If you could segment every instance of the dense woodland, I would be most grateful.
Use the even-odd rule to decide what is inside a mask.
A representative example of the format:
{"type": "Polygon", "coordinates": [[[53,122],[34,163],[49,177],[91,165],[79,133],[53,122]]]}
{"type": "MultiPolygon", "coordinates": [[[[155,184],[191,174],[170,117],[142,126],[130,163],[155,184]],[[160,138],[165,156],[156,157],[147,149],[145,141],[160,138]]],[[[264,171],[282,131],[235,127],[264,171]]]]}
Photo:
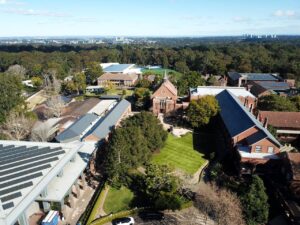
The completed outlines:
{"type": "Polygon", "coordinates": [[[196,71],[203,74],[224,74],[229,71],[252,72],[279,72],[283,77],[296,78],[300,81],[300,43],[294,40],[281,42],[228,42],[204,43],[188,47],[170,47],[166,45],[148,46],[135,45],[79,46],[0,46],[0,72],[6,71],[11,65],[18,64],[26,68],[28,76],[38,76],[49,69],[53,69],[57,70],[58,78],[62,79],[71,73],[80,72],[91,62],[109,62],[132,63],[140,65],[161,65],[166,68],[174,69],[185,74],[189,71],[196,71]]]}

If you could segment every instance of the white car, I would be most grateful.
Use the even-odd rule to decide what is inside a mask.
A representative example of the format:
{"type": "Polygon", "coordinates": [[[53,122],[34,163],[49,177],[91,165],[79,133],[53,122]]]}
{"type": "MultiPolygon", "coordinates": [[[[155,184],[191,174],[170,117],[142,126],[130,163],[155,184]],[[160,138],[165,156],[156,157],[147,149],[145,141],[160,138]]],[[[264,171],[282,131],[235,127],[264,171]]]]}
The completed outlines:
{"type": "Polygon", "coordinates": [[[131,217],[126,217],[122,218],[114,219],[112,222],[113,225],[131,225],[135,224],[134,219],[131,217]]]}

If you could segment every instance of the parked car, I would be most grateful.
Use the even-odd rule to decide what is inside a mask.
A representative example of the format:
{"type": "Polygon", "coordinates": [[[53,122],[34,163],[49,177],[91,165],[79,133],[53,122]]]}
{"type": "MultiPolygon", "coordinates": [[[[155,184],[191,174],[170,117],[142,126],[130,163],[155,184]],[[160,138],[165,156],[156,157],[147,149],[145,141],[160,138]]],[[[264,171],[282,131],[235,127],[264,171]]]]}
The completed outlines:
{"type": "Polygon", "coordinates": [[[144,211],[139,213],[139,217],[144,220],[163,220],[164,218],[164,214],[162,212],[154,211],[144,211]]]}
{"type": "Polygon", "coordinates": [[[122,218],[114,219],[112,222],[113,225],[131,225],[135,224],[134,219],[131,217],[126,217],[122,218]]]}

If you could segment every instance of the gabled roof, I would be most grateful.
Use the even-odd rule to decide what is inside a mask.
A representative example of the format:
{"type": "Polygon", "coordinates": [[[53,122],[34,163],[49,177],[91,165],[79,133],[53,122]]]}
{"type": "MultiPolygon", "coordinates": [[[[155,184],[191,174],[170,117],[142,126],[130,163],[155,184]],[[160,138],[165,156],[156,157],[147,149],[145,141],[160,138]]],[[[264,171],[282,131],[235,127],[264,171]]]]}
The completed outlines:
{"type": "Polygon", "coordinates": [[[267,81],[256,81],[255,83],[267,90],[282,91],[289,90],[290,88],[289,84],[286,82],[267,81]]]}
{"type": "Polygon", "coordinates": [[[69,127],[66,129],[55,138],[57,141],[62,143],[64,142],[68,142],[75,141],[80,139],[80,135],[90,127],[92,123],[94,123],[99,117],[95,114],[91,114],[87,113],[81,117],[76,121],[69,127]]]}
{"type": "MultiPolygon", "coordinates": [[[[256,127],[262,132],[263,132],[265,136],[275,143],[276,145],[281,146],[281,145],[273,135],[265,128],[262,125],[246,107],[242,105],[237,97],[228,90],[224,90],[216,96],[221,110],[220,114],[225,125],[232,138],[239,134],[247,130],[252,127],[256,127]]],[[[263,137],[263,135],[259,134],[261,135],[254,136],[252,141],[257,139],[259,137],[263,137]]]]}
{"type": "Polygon", "coordinates": [[[162,85],[166,87],[170,92],[171,90],[171,93],[177,96],[177,89],[167,78],[163,83],[162,85]]]}
{"type": "Polygon", "coordinates": [[[99,77],[98,80],[115,80],[132,81],[136,81],[138,79],[138,75],[136,74],[131,74],[115,73],[105,73],[99,77]]]}
{"type": "Polygon", "coordinates": [[[228,75],[231,80],[237,80],[241,77],[244,77],[248,79],[246,80],[253,81],[276,81],[280,80],[280,77],[277,77],[277,74],[267,73],[243,73],[233,72],[229,72],[228,75]]]}
{"type": "Polygon", "coordinates": [[[286,112],[268,111],[259,111],[259,117],[261,121],[264,121],[266,117],[267,119],[268,117],[268,123],[273,126],[279,128],[285,128],[300,129],[300,112],[286,112]]]}
{"type": "Polygon", "coordinates": [[[106,138],[111,131],[120,119],[124,113],[131,105],[131,103],[124,99],[123,99],[112,109],[108,115],[99,121],[99,122],[91,132],[85,136],[92,135],[96,137],[100,140],[106,138]]]}
{"type": "Polygon", "coordinates": [[[250,90],[252,94],[258,97],[259,95],[265,92],[269,92],[269,90],[268,90],[255,82],[254,83],[250,90]]]}

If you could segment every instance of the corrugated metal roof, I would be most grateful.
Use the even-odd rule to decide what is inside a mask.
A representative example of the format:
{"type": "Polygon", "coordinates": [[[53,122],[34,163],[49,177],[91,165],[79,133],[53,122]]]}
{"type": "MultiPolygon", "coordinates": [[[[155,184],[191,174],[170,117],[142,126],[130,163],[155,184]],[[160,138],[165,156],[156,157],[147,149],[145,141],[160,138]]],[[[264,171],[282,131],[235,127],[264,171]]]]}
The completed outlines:
{"type": "Polygon", "coordinates": [[[81,117],[69,127],[61,133],[55,138],[58,142],[68,142],[78,140],[80,139],[80,135],[85,131],[86,131],[89,126],[99,118],[96,114],[88,114],[90,113],[86,114],[81,117]]]}
{"type": "Polygon", "coordinates": [[[233,72],[229,72],[228,75],[232,80],[237,80],[241,77],[245,77],[247,80],[252,81],[276,81],[280,80],[280,77],[277,77],[276,74],[266,73],[243,73],[233,72]]]}
{"type": "Polygon", "coordinates": [[[111,65],[103,69],[104,72],[122,72],[127,69],[135,65],[133,64],[113,64],[115,65],[111,65]]]}
{"type": "Polygon", "coordinates": [[[217,95],[216,98],[218,102],[221,109],[220,114],[229,133],[233,137],[242,132],[250,128],[255,126],[268,137],[272,141],[279,146],[282,146],[275,137],[264,127],[262,125],[246,107],[241,104],[238,98],[233,95],[230,91],[226,90],[217,95]]]}
{"type": "Polygon", "coordinates": [[[88,135],[93,135],[100,139],[100,140],[106,138],[108,134],[109,134],[111,130],[116,124],[118,122],[122,115],[127,109],[131,104],[131,103],[124,99],[123,99],[115,106],[107,116],[100,121],[98,126],[95,126],[95,129],[88,135]]]}
{"type": "Polygon", "coordinates": [[[269,81],[260,81],[256,83],[260,84],[259,85],[266,89],[271,90],[280,91],[280,90],[284,91],[285,90],[289,90],[290,88],[289,84],[285,82],[281,82],[269,81]]]}

